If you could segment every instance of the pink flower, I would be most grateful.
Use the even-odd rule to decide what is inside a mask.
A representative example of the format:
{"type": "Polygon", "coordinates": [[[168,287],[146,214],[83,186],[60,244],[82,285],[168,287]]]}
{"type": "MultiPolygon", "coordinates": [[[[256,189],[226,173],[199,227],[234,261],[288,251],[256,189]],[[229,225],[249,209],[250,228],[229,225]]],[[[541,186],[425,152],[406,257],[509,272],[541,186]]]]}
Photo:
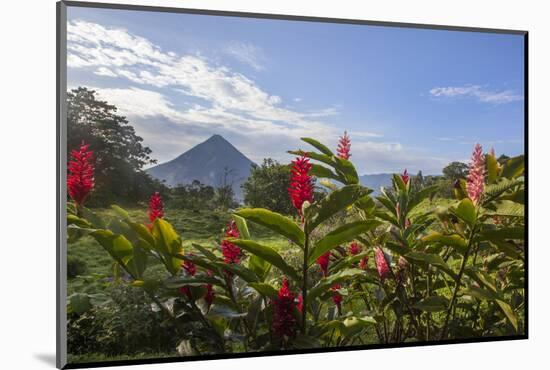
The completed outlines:
{"type": "Polygon", "coordinates": [[[489,154],[494,157],[496,157],[495,155],[495,151],[493,147],[491,147],[489,151],[489,154]]]}
{"type": "Polygon", "coordinates": [[[324,277],[326,277],[328,273],[328,268],[330,260],[330,255],[331,255],[330,251],[328,251],[316,259],[316,262],[320,267],[324,277]]]}
{"type": "Polygon", "coordinates": [[[279,337],[295,337],[295,331],[296,317],[294,316],[295,298],[294,294],[290,290],[288,281],[285,277],[277,297],[273,302],[274,306],[273,315],[272,328],[275,335],[279,337]]]}
{"type": "MultiPolygon", "coordinates": [[[[224,258],[224,263],[229,264],[239,264],[242,256],[242,252],[239,247],[224,239],[221,244],[222,253],[224,258]]],[[[225,238],[239,238],[240,234],[236,225],[235,221],[231,221],[228,225],[225,234],[225,238]]]]}
{"type": "Polygon", "coordinates": [[[348,253],[352,256],[359,254],[361,252],[361,248],[357,242],[353,242],[349,245],[348,249],[348,253]]]}
{"type": "Polygon", "coordinates": [[[381,280],[383,281],[388,277],[390,276],[390,269],[386,260],[384,254],[383,250],[379,247],[377,247],[375,251],[375,261],[378,272],[381,280]]]}
{"type": "Polygon", "coordinates": [[[302,216],[302,206],[305,201],[313,202],[313,182],[312,177],[308,174],[312,166],[309,162],[308,158],[304,156],[296,158],[292,163],[293,165],[291,172],[290,187],[287,189],[293,205],[297,210],[300,216],[302,216]]]}
{"type": "Polygon", "coordinates": [[[151,224],[158,218],[162,218],[164,215],[164,207],[163,202],[161,196],[159,192],[155,192],[150,198],[148,212],[149,219],[151,223],[151,224]]]}
{"type": "Polygon", "coordinates": [[[401,176],[401,178],[405,184],[406,185],[408,184],[409,180],[409,176],[407,170],[406,168],[401,176]]]}
{"type": "Polygon", "coordinates": [[[94,174],[95,168],[93,162],[93,151],[88,150],[89,146],[83,140],[79,149],[80,150],[72,150],[70,154],[71,158],[68,164],[68,169],[67,186],[69,196],[79,205],[83,205],[95,185],[94,174]]]}
{"type": "Polygon", "coordinates": [[[469,168],[469,173],[467,177],[467,189],[468,195],[472,202],[477,205],[480,200],[484,190],[485,174],[485,156],[483,155],[482,148],[480,144],[476,144],[473,151],[469,168]]]}
{"type": "Polygon", "coordinates": [[[338,157],[344,159],[348,160],[351,156],[350,152],[351,146],[351,142],[349,137],[346,131],[345,131],[343,136],[341,137],[340,137],[337,149],[337,153],[338,157]]]}

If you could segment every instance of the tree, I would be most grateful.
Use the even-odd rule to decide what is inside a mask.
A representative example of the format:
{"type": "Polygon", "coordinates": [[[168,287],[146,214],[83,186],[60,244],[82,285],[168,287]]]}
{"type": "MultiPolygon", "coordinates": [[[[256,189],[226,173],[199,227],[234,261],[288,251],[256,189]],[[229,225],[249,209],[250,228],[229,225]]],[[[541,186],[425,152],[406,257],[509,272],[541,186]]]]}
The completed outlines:
{"type": "Polygon", "coordinates": [[[143,139],[137,135],[134,128],[124,116],[118,115],[116,106],[97,99],[96,92],[82,86],[67,93],[67,140],[68,150],[78,147],[83,140],[89,144],[94,153],[96,170],[95,177],[97,194],[94,198],[96,204],[107,204],[116,199],[124,199],[132,201],[143,201],[154,191],[162,190],[165,186],[142,171],[143,166],[157,163],[150,155],[152,150],[142,144],[143,139]]]}
{"type": "Polygon", "coordinates": [[[455,161],[446,166],[442,171],[445,177],[446,178],[454,182],[455,181],[461,179],[466,178],[468,171],[468,165],[464,163],[455,161]]]}
{"type": "Polygon", "coordinates": [[[253,165],[250,175],[245,183],[241,185],[244,192],[244,203],[252,207],[261,208],[266,208],[279,213],[286,214],[293,214],[293,209],[287,190],[289,185],[290,171],[289,167],[281,164],[271,158],[265,158],[261,166],[253,165]]]}

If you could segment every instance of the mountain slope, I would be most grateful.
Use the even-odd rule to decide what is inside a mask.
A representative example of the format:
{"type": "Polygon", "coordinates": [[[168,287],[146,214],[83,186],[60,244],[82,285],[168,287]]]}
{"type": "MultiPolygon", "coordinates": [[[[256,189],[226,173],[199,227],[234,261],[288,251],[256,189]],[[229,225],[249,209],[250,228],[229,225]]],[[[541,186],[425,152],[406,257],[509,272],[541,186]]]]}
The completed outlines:
{"type": "Polygon", "coordinates": [[[235,195],[238,200],[242,201],[243,197],[242,191],[240,186],[248,177],[250,173],[250,169],[253,162],[245,156],[229,142],[220,135],[213,135],[212,137],[190,149],[171,161],[158,165],[147,170],[150,175],[160,180],[164,180],[167,186],[171,186],[190,184],[193,180],[197,180],[204,184],[219,187],[225,184],[232,184],[235,195]]]}

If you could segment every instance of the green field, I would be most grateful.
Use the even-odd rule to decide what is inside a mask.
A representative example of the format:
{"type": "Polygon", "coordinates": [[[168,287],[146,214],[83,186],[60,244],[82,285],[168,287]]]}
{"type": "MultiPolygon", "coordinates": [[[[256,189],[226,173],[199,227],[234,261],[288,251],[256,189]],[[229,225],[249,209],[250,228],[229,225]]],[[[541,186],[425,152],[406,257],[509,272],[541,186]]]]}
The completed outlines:
{"type": "MultiPolygon", "coordinates": [[[[215,248],[219,247],[220,242],[224,229],[231,217],[230,213],[222,211],[208,210],[193,211],[168,209],[164,218],[171,223],[182,237],[185,252],[191,251],[193,242],[206,247],[215,248]]],[[[68,259],[76,258],[84,263],[87,269],[86,273],[76,278],[68,279],[68,295],[77,292],[92,294],[102,290],[104,286],[105,278],[112,276],[113,260],[105,250],[91,237],[84,237],[68,245],[68,259]]],[[[286,249],[288,242],[275,236],[270,230],[250,224],[250,231],[252,236],[280,251],[286,249]]],[[[147,218],[146,207],[126,208],[133,220],[144,223],[148,222],[147,218]]],[[[154,261],[151,257],[148,269],[148,274],[160,274],[165,270],[159,262],[154,261]]],[[[115,215],[113,210],[106,208],[94,209],[94,211],[103,217],[115,215]]]]}

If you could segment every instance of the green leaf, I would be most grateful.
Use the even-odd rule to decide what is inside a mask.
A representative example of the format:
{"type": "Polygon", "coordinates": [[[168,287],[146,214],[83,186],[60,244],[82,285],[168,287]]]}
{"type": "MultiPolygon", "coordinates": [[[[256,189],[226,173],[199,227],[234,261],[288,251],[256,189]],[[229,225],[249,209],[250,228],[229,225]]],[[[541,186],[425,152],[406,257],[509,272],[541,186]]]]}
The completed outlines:
{"type": "Polygon", "coordinates": [[[491,208],[494,208],[494,210],[488,210],[486,213],[490,215],[495,215],[507,217],[524,217],[525,213],[524,205],[519,203],[514,202],[509,200],[496,201],[498,202],[493,203],[491,208]]]}
{"type": "Polygon", "coordinates": [[[475,239],[478,241],[482,241],[486,240],[491,241],[502,241],[510,239],[519,240],[524,240],[524,231],[525,231],[523,227],[503,227],[505,228],[494,229],[490,229],[482,230],[475,239]]]}
{"type": "Polygon", "coordinates": [[[421,252],[409,252],[404,256],[406,259],[431,265],[439,268],[455,279],[456,279],[456,274],[452,270],[445,262],[442,257],[436,254],[425,253],[421,252]]]}
{"type": "Polygon", "coordinates": [[[348,160],[338,157],[334,157],[335,164],[334,166],[338,173],[341,173],[345,179],[345,183],[349,185],[350,184],[359,184],[359,178],[356,170],[352,163],[348,160]]]}
{"type": "Polygon", "coordinates": [[[155,240],[149,230],[145,225],[127,220],[126,223],[138,236],[143,242],[139,245],[148,250],[154,249],[155,245],[155,240]]]}
{"type": "Polygon", "coordinates": [[[514,259],[518,259],[522,257],[521,256],[520,252],[516,246],[512,243],[501,240],[492,240],[490,243],[495,246],[498,250],[499,251],[503,253],[509,257],[514,259]]]}
{"type": "Polygon", "coordinates": [[[244,239],[251,239],[250,235],[246,221],[244,218],[236,214],[233,214],[233,219],[234,219],[238,229],[241,238],[244,239]]]}
{"type": "Polygon", "coordinates": [[[272,265],[265,260],[255,255],[251,255],[248,261],[248,268],[251,270],[259,277],[261,281],[264,281],[268,274],[270,270],[272,265]]]}
{"type": "Polygon", "coordinates": [[[276,289],[272,286],[270,284],[264,283],[250,283],[249,285],[259,293],[264,296],[271,298],[273,298],[277,297],[278,293],[277,289],[276,289]]]}
{"type": "Polygon", "coordinates": [[[486,158],[487,176],[487,180],[488,184],[491,184],[495,182],[498,178],[499,168],[499,164],[497,160],[494,155],[488,154],[487,154],[485,158],[486,158]]]}
{"type": "Polygon", "coordinates": [[[179,276],[167,278],[164,282],[164,286],[169,289],[174,289],[189,285],[190,286],[199,286],[207,284],[221,285],[221,282],[217,279],[213,277],[207,276],[200,276],[196,275],[198,276],[188,277],[179,276]]]}
{"type": "Polygon", "coordinates": [[[112,209],[122,218],[126,220],[130,219],[130,217],[127,211],[117,205],[111,205],[111,209],[112,209]]]}
{"type": "Polygon", "coordinates": [[[394,186],[396,190],[401,191],[406,191],[407,187],[403,180],[399,174],[393,174],[392,177],[394,186]]]}
{"type": "Polygon", "coordinates": [[[323,166],[316,164],[312,164],[311,170],[309,172],[310,175],[320,178],[328,178],[336,180],[340,182],[343,182],[341,178],[329,169],[323,166]]]}
{"type": "Polygon", "coordinates": [[[454,213],[461,219],[466,222],[469,226],[473,226],[475,223],[477,218],[477,214],[475,206],[469,198],[465,198],[461,200],[456,208],[453,208],[454,213]]]}
{"type": "Polygon", "coordinates": [[[215,317],[222,317],[226,319],[231,319],[242,318],[246,317],[247,313],[241,313],[226,305],[214,304],[211,308],[208,313],[208,317],[210,318],[215,317]]]}
{"type": "Polygon", "coordinates": [[[448,300],[444,297],[440,296],[430,296],[423,299],[416,303],[413,307],[422,311],[429,312],[436,312],[443,311],[447,310],[449,304],[448,300]]]}
{"type": "Polygon", "coordinates": [[[485,187],[483,199],[483,204],[487,204],[497,199],[502,195],[508,191],[513,189],[521,185],[524,183],[523,179],[516,179],[510,180],[506,179],[502,179],[497,183],[489,185],[485,187]]]}
{"type": "Polygon", "coordinates": [[[467,248],[467,244],[463,237],[457,234],[445,235],[438,232],[433,232],[428,235],[422,238],[421,240],[426,243],[440,243],[447,246],[451,246],[457,249],[460,253],[464,254],[467,248]]]}
{"type": "Polygon", "coordinates": [[[507,303],[497,298],[496,302],[510,323],[514,328],[517,333],[518,330],[518,319],[516,315],[511,306],[507,303]]]}
{"type": "Polygon", "coordinates": [[[327,156],[334,156],[334,153],[327,147],[323,144],[316,140],[311,138],[303,137],[301,140],[311,145],[327,156]]]}
{"type": "Polygon", "coordinates": [[[158,251],[164,255],[165,257],[163,262],[169,271],[173,274],[175,274],[181,270],[181,263],[179,259],[174,257],[174,255],[183,254],[183,248],[181,239],[170,223],[161,218],[157,218],[153,224],[153,233],[158,251]]]}
{"type": "Polygon", "coordinates": [[[335,157],[331,156],[328,156],[324,154],[320,154],[315,152],[307,152],[300,150],[296,151],[288,151],[289,154],[291,154],[299,156],[304,156],[309,158],[329,165],[334,168],[335,164],[335,163],[333,159],[335,157]]]}
{"type": "Polygon", "coordinates": [[[294,268],[288,265],[283,259],[277,252],[276,250],[268,246],[262,245],[253,241],[249,240],[237,239],[229,238],[227,240],[252,254],[253,254],[265,260],[270,263],[277,268],[294,280],[299,281],[300,278],[294,268]]]}
{"type": "Polygon", "coordinates": [[[90,234],[112,257],[120,263],[126,266],[128,262],[133,256],[133,247],[131,243],[122,235],[114,233],[108,230],[96,230],[90,234]]]}
{"type": "Polygon", "coordinates": [[[196,243],[192,243],[192,246],[199,251],[207,258],[212,261],[216,262],[219,260],[217,256],[211,251],[209,249],[202,246],[196,243]]]}
{"type": "Polygon", "coordinates": [[[341,188],[331,193],[327,196],[319,201],[312,204],[305,212],[307,232],[310,233],[320,224],[334,215],[350,206],[363,197],[373,191],[359,185],[346,185],[341,188]]]}
{"type": "Polygon", "coordinates": [[[465,294],[468,294],[473,296],[481,300],[487,300],[492,301],[498,299],[499,299],[499,297],[497,293],[489,290],[474,286],[471,286],[467,291],[466,289],[465,294]]]}
{"type": "Polygon", "coordinates": [[[80,218],[76,215],[68,214],[67,217],[67,225],[75,225],[81,228],[92,228],[92,226],[87,220],[80,218]]]}
{"type": "Polygon", "coordinates": [[[524,155],[519,156],[515,157],[509,159],[504,163],[502,172],[502,176],[509,179],[514,179],[523,175],[524,173],[524,168],[525,164],[524,155]]]}
{"type": "Polygon", "coordinates": [[[439,185],[432,185],[434,186],[429,186],[424,188],[418,192],[413,195],[412,196],[408,203],[408,209],[409,213],[411,211],[419,204],[425,199],[432,195],[434,193],[439,189],[439,185]]]}
{"type": "Polygon", "coordinates": [[[363,270],[355,268],[339,271],[338,273],[330,275],[327,277],[322,279],[312,288],[308,291],[307,298],[308,302],[310,302],[317,297],[321,295],[332,287],[333,284],[345,281],[350,279],[359,275],[364,275],[365,273],[363,270]]]}
{"type": "Polygon", "coordinates": [[[229,271],[238,276],[244,280],[248,283],[260,282],[260,280],[256,274],[252,271],[244,266],[237,264],[227,264],[220,262],[214,264],[220,269],[229,271]]]}
{"type": "Polygon", "coordinates": [[[375,228],[381,224],[379,221],[372,219],[373,220],[359,221],[346,224],[327,234],[317,242],[314,248],[313,247],[308,258],[308,266],[314,263],[316,259],[325,253],[336,247],[342,243],[350,241],[354,239],[359,235],[375,228]]]}
{"type": "Polygon", "coordinates": [[[256,208],[246,208],[235,212],[236,215],[268,228],[273,231],[289,239],[301,247],[304,247],[305,235],[301,228],[294,222],[288,218],[283,216],[278,213],[270,211],[266,209],[256,208]]]}
{"type": "Polygon", "coordinates": [[[364,329],[370,326],[377,324],[376,320],[372,317],[368,316],[362,317],[357,317],[353,316],[351,317],[347,317],[343,322],[343,326],[341,329],[344,335],[349,337],[355,335],[364,329]]]}

